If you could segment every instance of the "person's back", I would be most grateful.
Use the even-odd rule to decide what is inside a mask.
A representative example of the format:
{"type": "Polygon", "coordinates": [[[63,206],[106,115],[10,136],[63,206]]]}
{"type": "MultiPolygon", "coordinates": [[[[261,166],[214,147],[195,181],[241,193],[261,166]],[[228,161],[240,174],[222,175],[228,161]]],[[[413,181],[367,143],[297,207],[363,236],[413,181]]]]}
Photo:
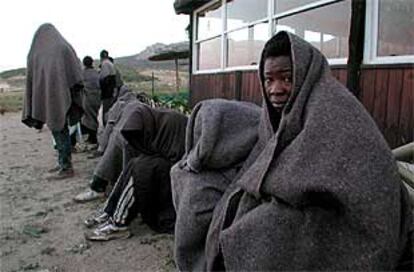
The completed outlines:
{"type": "Polygon", "coordinates": [[[114,93],[116,89],[116,71],[114,66],[110,59],[108,52],[106,50],[102,50],[100,54],[101,62],[101,68],[99,74],[99,82],[101,90],[101,95],[103,110],[102,116],[104,127],[106,124],[106,113],[108,112],[114,101],[114,93]]]}
{"type": "Polygon", "coordinates": [[[174,204],[177,214],[174,249],[175,261],[179,271],[205,271],[205,239],[215,207],[232,181],[238,173],[243,162],[250,152],[257,140],[257,130],[260,118],[260,107],[252,103],[219,99],[212,99],[199,102],[194,108],[189,119],[186,131],[186,152],[180,161],[171,168],[171,181],[174,204]]]}
{"type": "Polygon", "coordinates": [[[99,124],[98,121],[98,115],[99,109],[101,102],[101,92],[99,86],[99,74],[97,70],[93,66],[93,60],[90,56],[86,56],[83,60],[84,67],[83,74],[83,83],[85,88],[84,93],[83,106],[85,113],[82,119],[82,130],[88,134],[87,142],[91,144],[97,144],[97,133],[99,124]]]}
{"type": "Polygon", "coordinates": [[[157,232],[166,232],[170,233],[174,230],[175,212],[172,202],[170,175],[170,168],[184,153],[185,130],[187,122],[187,116],[170,110],[158,109],[153,109],[143,103],[137,102],[128,104],[121,119],[121,133],[125,140],[127,145],[138,151],[138,155],[125,161],[126,163],[106,203],[102,213],[95,217],[86,219],[85,224],[90,227],[98,225],[103,220],[107,220],[107,224],[98,226],[95,230],[85,235],[87,239],[95,241],[105,241],[130,236],[128,226],[138,213],[146,224],[157,232]]]}
{"type": "Polygon", "coordinates": [[[83,114],[81,92],[83,88],[82,84],[81,65],[73,48],[58,31],[52,24],[42,24],[35,33],[27,60],[27,74],[26,87],[22,117],[22,122],[31,127],[39,128],[46,124],[52,132],[58,153],[59,157],[58,162],[58,166],[50,169],[50,172],[58,172],[47,177],[51,179],[60,179],[74,176],[71,159],[71,147],[68,126],[76,124],[80,119],[83,114]]]}

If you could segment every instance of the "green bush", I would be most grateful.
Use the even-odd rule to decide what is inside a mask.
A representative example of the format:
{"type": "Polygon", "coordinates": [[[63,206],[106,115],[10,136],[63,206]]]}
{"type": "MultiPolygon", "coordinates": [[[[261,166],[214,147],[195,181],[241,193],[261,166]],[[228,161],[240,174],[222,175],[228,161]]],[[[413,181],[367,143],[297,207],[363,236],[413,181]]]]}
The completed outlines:
{"type": "Polygon", "coordinates": [[[152,97],[153,101],[163,107],[174,109],[183,113],[187,114],[191,112],[188,101],[189,99],[189,92],[187,91],[182,91],[177,94],[175,93],[163,93],[155,95],[152,97]]]}

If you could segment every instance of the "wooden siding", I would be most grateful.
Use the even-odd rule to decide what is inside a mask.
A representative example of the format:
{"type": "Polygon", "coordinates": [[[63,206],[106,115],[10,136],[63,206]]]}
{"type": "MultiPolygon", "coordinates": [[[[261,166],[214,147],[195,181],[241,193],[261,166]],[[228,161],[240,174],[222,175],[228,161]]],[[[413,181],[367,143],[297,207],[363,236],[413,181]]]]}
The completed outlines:
{"type": "MultiPolygon", "coordinates": [[[[410,142],[414,140],[414,67],[383,68],[379,67],[365,67],[361,74],[359,99],[373,118],[391,147],[395,147],[410,142]]],[[[242,71],[211,74],[206,74],[192,75],[190,102],[192,106],[202,100],[212,98],[221,98],[234,99],[253,102],[260,105],[262,100],[261,95],[260,83],[257,75],[257,71],[242,71]]],[[[345,85],[347,78],[347,72],[345,68],[332,68],[332,75],[345,85]]]]}

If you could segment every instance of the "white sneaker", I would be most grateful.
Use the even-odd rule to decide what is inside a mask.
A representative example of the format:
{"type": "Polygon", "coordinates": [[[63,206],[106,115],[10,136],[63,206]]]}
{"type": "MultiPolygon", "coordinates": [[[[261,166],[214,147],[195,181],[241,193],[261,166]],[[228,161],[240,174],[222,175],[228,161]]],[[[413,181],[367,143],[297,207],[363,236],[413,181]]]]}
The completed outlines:
{"type": "Polygon", "coordinates": [[[109,215],[103,211],[98,211],[98,212],[88,217],[84,222],[85,226],[88,228],[90,228],[98,226],[98,228],[99,228],[108,222],[109,222],[109,215]]]}
{"type": "Polygon", "coordinates": [[[107,241],[115,239],[125,239],[130,237],[131,235],[130,231],[129,231],[128,227],[124,226],[117,226],[109,220],[107,224],[104,224],[100,226],[93,231],[85,234],[85,238],[92,241],[107,241]]]}
{"type": "Polygon", "coordinates": [[[74,197],[74,201],[76,202],[83,203],[95,200],[104,198],[105,197],[105,193],[103,191],[102,193],[94,191],[90,189],[89,189],[86,191],[81,193],[74,197]]]}

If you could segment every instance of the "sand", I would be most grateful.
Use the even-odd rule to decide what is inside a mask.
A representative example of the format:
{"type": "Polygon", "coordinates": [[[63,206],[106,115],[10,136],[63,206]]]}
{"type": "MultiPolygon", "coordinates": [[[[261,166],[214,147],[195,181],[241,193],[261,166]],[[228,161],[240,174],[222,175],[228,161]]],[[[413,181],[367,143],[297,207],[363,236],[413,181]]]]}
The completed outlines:
{"type": "Polygon", "coordinates": [[[89,271],[172,271],[176,270],[173,258],[173,235],[157,234],[144,225],[138,217],[131,226],[132,238],[106,242],[90,242],[85,240],[84,233],[87,229],[83,224],[84,219],[102,205],[102,200],[84,204],[75,203],[72,199],[78,193],[86,189],[98,159],[87,159],[88,152],[72,154],[76,177],[58,181],[46,181],[47,170],[56,165],[56,154],[52,147],[51,133],[45,127],[40,133],[27,127],[20,122],[21,113],[6,113],[0,117],[0,221],[0,271],[89,271]]]}

